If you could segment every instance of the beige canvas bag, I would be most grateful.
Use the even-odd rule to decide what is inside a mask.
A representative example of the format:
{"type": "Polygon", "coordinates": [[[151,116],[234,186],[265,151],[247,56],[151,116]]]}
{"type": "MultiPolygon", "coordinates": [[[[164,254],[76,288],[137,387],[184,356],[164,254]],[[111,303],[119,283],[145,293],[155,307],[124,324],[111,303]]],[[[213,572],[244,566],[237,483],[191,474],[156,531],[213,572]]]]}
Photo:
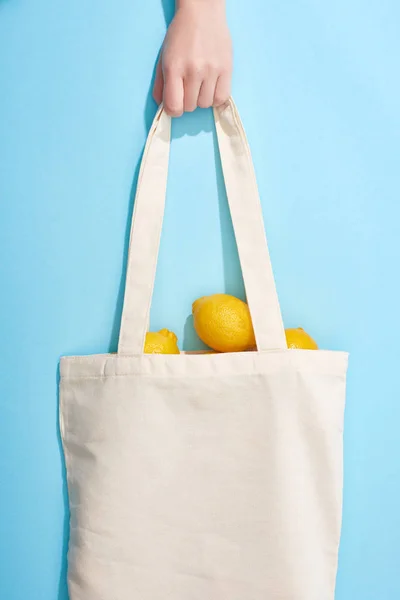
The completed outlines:
{"type": "Polygon", "coordinates": [[[269,258],[256,182],[247,141],[233,100],[214,112],[228,198],[258,347],[258,352],[214,355],[143,355],[143,346],[148,322],[164,209],[170,141],[170,119],[160,108],[149,134],[139,179],[131,237],[125,299],[118,354],[62,358],[61,365],[61,428],[67,468],[70,506],[69,585],[71,600],[333,600],[341,523],[342,481],[342,438],[347,355],[333,351],[287,351],[280,309],[269,258]]]}

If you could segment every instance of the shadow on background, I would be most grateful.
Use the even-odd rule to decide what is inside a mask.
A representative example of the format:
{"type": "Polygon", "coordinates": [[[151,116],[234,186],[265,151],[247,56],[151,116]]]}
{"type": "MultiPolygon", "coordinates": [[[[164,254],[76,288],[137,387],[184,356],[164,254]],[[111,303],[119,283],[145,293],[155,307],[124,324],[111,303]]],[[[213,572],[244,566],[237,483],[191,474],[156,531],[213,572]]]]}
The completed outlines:
{"type": "Polygon", "coordinates": [[[57,600],[68,600],[67,573],[67,556],[69,536],[69,509],[67,483],[65,462],[60,429],[60,414],[59,391],[60,375],[59,366],[57,366],[56,379],[56,385],[57,409],[56,413],[57,417],[57,421],[56,425],[57,431],[57,438],[60,455],[60,459],[62,483],[62,497],[64,509],[63,533],[61,551],[61,566],[57,600]]]}
{"type": "Polygon", "coordinates": [[[186,320],[184,328],[183,338],[182,343],[182,350],[186,352],[194,351],[207,350],[208,348],[199,338],[194,328],[193,317],[192,315],[189,315],[186,320]]]}
{"type": "Polygon", "coordinates": [[[134,201],[136,190],[141,161],[144,152],[142,151],[135,169],[131,190],[127,223],[125,233],[124,247],[121,278],[117,298],[109,347],[109,353],[117,352],[121,321],[124,297],[127,266],[127,260],[129,245],[131,224],[133,215],[134,201]]]}
{"type": "MultiPolygon", "coordinates": [[[[199,109],[194,113],[186,116],[176,121],[174,138],[181,137],[185,135],[196,135],[201,132],[212,132],[214,158],[220,222],[223,261],[224,281],[224,289],[215,291],[236,296],[245,299],[244,285],[241,270],[226,191],[216,131],[212,111],[199,109]]],[[[195,351],[208,349],[198,338],[194,328],[192,315],[188,315],[185,323],[182,347],[183,351],[195,351]]]]}

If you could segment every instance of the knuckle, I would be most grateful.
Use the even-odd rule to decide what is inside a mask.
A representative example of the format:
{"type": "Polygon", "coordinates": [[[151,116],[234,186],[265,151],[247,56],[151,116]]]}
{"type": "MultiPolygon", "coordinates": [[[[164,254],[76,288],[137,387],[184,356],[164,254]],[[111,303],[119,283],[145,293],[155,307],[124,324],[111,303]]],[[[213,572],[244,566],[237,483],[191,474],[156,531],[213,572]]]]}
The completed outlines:
{"type": "Polygon", "coordinates": [[[186,73],[189,78],[202,78],[206,72],[205,65],[202,63],[194,61],[192,61],[187,64],[186,71],[186,73]]]}
{"type": "Polygon", "coordinates": [[[221,69],[219,64],[215,62],[210,62],[207,66],[207,71],[208,73],[213,75],[221,73],[221,69]]]}
{"type": "Polygon", "coordinates": [[[224,76],[230,80],[232,75],[232,68],[231,66],[227,66],[222,69],[221,70],[221,75],[224,76]]]}
{"type": "Polygon", "coordinates": [[[182,73],[183,71],[183,66],[181,61],[173,58],[166,58],[164,61],[163,66],[163,70],[164,74],[169,76],[172,75],[177,75],[182,73]]]}

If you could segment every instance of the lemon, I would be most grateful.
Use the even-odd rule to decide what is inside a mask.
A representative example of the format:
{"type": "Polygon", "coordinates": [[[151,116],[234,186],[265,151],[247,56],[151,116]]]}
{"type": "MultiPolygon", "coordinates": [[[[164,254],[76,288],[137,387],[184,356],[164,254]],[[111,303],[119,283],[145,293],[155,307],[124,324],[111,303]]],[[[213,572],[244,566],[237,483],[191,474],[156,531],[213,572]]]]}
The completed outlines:
{"type": "Polygon", "coordinates": [[[301,327],[294,329],[286,329],[285,332],[286,337],[287,345],[289,349],[300,349],[317,350],[318,346],[311,336],[304,331],[301,327]]]}
{"type": "Polygon", "coordinates": [[[193,303],[193,310],[194,326],[197,333],[201,340],[212,349],[219,352],[240,352],[255,348],[255,338],[249,309],[247,304],[235,297],[223,294],[217,294],[201,298],[193,303]]]}
{"type": "Polygon", "coordinates": [[[158,332],[147,332],[146,337],[144,351],[147,354],[180,354],[180,352],[177,343],[178,340],[176,335],[172,332],[167,329],[163,329],[158,332]]]}

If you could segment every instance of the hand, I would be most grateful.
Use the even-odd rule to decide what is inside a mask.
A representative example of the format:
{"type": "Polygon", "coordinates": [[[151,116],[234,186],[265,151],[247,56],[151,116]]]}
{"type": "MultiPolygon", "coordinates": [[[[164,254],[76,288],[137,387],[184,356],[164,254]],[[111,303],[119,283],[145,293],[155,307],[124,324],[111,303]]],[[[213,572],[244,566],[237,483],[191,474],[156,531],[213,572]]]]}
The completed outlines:
{"type": "Polygon", "coordinates": [[[230,35],[226,20],[224,0],[179,0],[177,4],[177,11],[165,37],[157,69],[153,95],[159,105],[163,100],[167,114],[178,118],[184,111],[192,112],[197,107],[206,108],[223,104],[230,96],[232,65],[232,48],[230,35]]]}

